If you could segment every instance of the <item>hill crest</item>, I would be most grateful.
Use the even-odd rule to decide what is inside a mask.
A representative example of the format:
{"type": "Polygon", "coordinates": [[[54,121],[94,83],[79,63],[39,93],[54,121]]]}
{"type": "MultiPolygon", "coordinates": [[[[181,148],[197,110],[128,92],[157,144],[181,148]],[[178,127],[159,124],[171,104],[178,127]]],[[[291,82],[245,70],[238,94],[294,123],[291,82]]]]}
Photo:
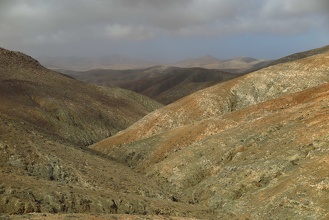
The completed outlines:
{"type": "Polygon", "coordinates": [[[11,51],[0,47],[0,57],[1,61],[0,65],[7,68],[15,68],[15,67],[24,65],[25,67],[34,68],[44,68],[38,61],[27,55],[21,52],[15,51],[11,51]]]}

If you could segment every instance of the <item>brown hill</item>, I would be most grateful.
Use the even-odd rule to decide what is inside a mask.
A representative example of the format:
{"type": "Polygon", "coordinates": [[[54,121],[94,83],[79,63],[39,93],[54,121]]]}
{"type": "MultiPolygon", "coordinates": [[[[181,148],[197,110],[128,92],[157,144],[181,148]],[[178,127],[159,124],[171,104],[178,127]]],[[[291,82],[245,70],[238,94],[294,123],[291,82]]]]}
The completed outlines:
{"type": "Polygon", "coordinates": [[[103,213],[104,218],[109,214],[116,214],[114,218],[124,218],[118,214],[185,216],[211,216],[206,207],[174,202],[173,195],[166,184],[159,185],[151,179],[135,172],[130,168],[111,160],[102,154],[96,153],[83,146],[115,133],[161,105],[156,102],[137,94],[120,89],[108,89],[85,84],[63,75],[46,69],[30,57],[21,53],[0,49],[0,181],[0,217],[6,219],[28,213],[42,213],[41,218],[47,218],[48,213],[79,213],[80,218],[94,218],[89,215],[80,215],[86,213],[103,213]]]}
{"type": "MultiPolygon", "coordinates": [[[[266,68],[211,87],[197,92],[150,114],[130,127],[124,132],[139,132],[134,134],[143,138],[157,134],[172,128],[226,113],[244,108],[287,94],[297,92],[329,81],[326,53],[327,55],[329,48],[328,46],[324,53],[291,62],[283,63],[266,68]]],[[[115,137],[118,137],[124,133],[120,133],[115,137]]]]}
{"type": "Polygon", "coordinates": [[[274,61],[272,60],[259,60],[254,58],[248,57],[239,57],[226,60],[221,60],[208,55],[209,56],[204,56],[199,58],[193,59],[189,59],[183,60],[172,65],[174,66],[184,68],[199,67],[209,69],[217,69],[233,73],[242,74],[246,73],[260,69],[269,65],[274,61]]]}
{"type": "Polygon", "coordinates": [[[81,81],[93,84],[110,87],[121,87],[122,85],[143,79],[146,79],[158,76],[162,74],[167,67],[155,66],[153,67],[138,69],[115,70],[111,69],[94,69],[86,71],[80,71],[66,70],[62,69],[60,72],[70,76],[81,81]]]}
{"type": "Polygon", "coordinates": [[[101,70],[101,69],[82,72],[72,71],[67,70],[62,72],[84,82],[105,86],[115,86],[130,90],[147,96],[163,104],[168,104],[192,93],[210,86],[239,76],[238,74],[229,73],[218,70],[214,70],[199,68],[189,68],[167,67],[157,66],[144,69],[118,70],[101,70]]]}
{"type": "Polygon", "coordinates": [[[49,70],[43,67],[35,60],[28,56],[21,53],[0,49],[0,111],[5,114],[13,116],[38,126],[50,133],[79,144],[86,145],[114,134],[130,125],[148,113],[160,107],[161,105],[150,99],[126,90],[93,86],[83,83],[61,74],[49,70]]]}
{"type": "Polygon", "coordinates": [[[193,93],[197,91],[227,80],[234,78],[238,76],[237,74],[227,73],[222,71],[199,68],[186,68],[168,67],[158,76],[145,79],[142,79],[121,85],[122,88],[128,89],[139,93],[149,97],[164,104],[169,104],[181,98],[193,93]]]}
{"type": "Polygon", "coordinates": [[[217,211],[216,218],[235,219],[278,219],[287,218],[310,219],[328,219],[327,192],[328,183],[326,174],[328,170],[326,164],[328,159],[329,125],[327,121],[329,101],[329,64],[329,47],[325,47],[318,53],[307,51],[303,58],[286,61],[195,93],[150,114],[127,129],[110,138],[93,145],[92,148],[105,153],[116,160],[133,167],[160,182],[171,184],[176,193],[176,198],[180,201],[193,204],[201,204],[217,211]]]}
{"type": "Polygon", "coordinates": [[[302,59],[307,57],[316,55],[320,54],[325,53],[329,50],[329,45],[323,47],[310,50],[303,52],[301,52],[286,56],[273,62],[271,65],[276,65],[276,64],[288,62],[297,60],[302,59]]]}

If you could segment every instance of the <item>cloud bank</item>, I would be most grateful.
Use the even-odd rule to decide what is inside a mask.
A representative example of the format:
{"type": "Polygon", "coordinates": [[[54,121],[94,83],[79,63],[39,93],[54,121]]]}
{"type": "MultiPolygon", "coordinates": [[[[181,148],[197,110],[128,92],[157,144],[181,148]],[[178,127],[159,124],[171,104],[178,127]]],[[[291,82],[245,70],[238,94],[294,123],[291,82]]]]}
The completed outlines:
{"type": "Polygon", "coordinates": [[[287,35],[302,33],[315,28],[327,27],[328,19],[329,4],[327,0],[200,0],[74,0],[58,0],[54,1],[32,0],[1,0],[0,5],[0,42],[4,42],[9,45],[33,45],[62,44],[107,40],[112,42],[127,41],[140,42],[153,40],[165,36],[183,38],[232,36],[250,33],[254,34],[287,35]]]}

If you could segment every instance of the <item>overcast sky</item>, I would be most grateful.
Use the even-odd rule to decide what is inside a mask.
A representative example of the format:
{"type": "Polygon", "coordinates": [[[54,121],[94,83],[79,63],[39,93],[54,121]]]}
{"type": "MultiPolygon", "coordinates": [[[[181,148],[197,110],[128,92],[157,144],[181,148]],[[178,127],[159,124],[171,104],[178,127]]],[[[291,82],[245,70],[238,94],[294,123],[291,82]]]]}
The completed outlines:
{"type": "Polygon", "coordinates": [[[0,47],[24,52],[34,57],[43,55],[56,56],[85,56],[89,57],[116,54],[120,54],[131,57],[165,61],[173,61],[185,58],[193,58],[205,55],[210,55],[223,59],[239,56],[247,56],[270,59],[276,58],[329,44],[329,0],[324,0],[0,0],[0,47]]]}

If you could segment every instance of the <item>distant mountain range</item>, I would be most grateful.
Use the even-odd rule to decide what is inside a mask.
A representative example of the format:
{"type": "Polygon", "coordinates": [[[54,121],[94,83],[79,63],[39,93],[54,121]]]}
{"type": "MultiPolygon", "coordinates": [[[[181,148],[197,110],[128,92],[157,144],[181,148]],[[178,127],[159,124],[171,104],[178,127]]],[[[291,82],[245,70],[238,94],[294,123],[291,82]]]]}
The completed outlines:
{"type": "Polygon", "coordinates": [[[39,62],[43,65],[48,68],[55,69],[60,69],[82,71],[90,70],[95,69],[110,69],[119,70],[128,69],[145,68],[158,65],[165,66],[171,66],[185,68],[195,67],[199,67],[209,69],[218,69],[229,72],[236,73],[246,73],[266,66],[273,62],[272,60],[259,60],[254,58],[248,57],[240,57],[234,58],[227,60],[221,60],[212,56],[207,55],[199,58],[191,59],[186,59],[178,62],[172,63],[162,63],[153,61],[149,61],[140,59],[129,58],[121,55],[112,55],[110,56],[105,56],[96,58],[80,57],[56,57],[42,56],[37,58],[39,62]]]}
{"type": "Polygon", "coordinates": [[[259,60],[254,58],[248,57],[239,57],[226,60],[221,60],[211,56],[207,55],[199,58],[193,59],[189,59],[183,60],[174,64],[173,65],[173,66],[182,67],[200,67],[210,69],[218,69],[229,72],[234,73],[245,73],[253,71],[264,67],[269,65],[269,64],[273,62],[273,60],[259,60]]]}
{"type": "Polygon", "coordinates": [[[188,59],[177,62],[170,65],[168,64],[157,65],[153,62],[136,59],[133,59],[118,55],[95,58],[75,57],[56,57],[58,58],[44,56],[39,58],[40,63],[47,67],[68,75],[85,82],[110,87],[119,87],[143,94],[163,104],[169,104],[185,96],[197,91],[224,81],[228,80],[264,67],[269,65],[274,61],[266,60],[259,60],[249,57],[242,57],[226,60],[222,60],[208,55],[194,59],[188,59]]]}
{"type": "Polygon", "coordinates": [[[77,56],[61,57],[41,56],[36,59],[44,66],[48,68],[57,70],[60,69],[73,70],[82,71],[94,69],[131,69],[158,65],[157,62],[148,61],[140,59],[131,58],[120,55],[108,55],[110,56],[92,57],[81,57],[77,56]]]}
{"type": "Polygon", "coordinates": [[[169,104],[183,97],[199,90],[236,77],[240,76],[240,74],[229,73],[220,70],[195,67],[187,68],[156,66],[143,69],[116,70],[104,69],[95,69],[87,71],[83,71],[61,70],[61,72],[85,82],[108,87],[119,87],[139,93],[149,97],[163,104],[169,104]]]}

